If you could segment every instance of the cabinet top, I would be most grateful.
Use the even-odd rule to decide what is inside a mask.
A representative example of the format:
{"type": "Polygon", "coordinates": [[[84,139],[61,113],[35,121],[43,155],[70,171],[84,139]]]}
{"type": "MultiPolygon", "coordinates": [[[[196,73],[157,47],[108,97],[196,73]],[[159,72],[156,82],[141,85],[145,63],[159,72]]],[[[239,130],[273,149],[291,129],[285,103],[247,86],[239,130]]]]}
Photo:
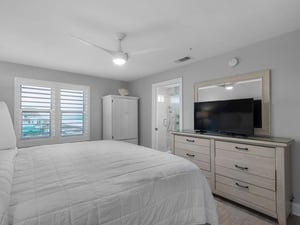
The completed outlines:
{"type": "Polygon", "coordinates": [[[200,137],[205,138],[218,140],[233,141],[244,143],[257,144],[272,146],[285,147],[293,143],[294,141],[295,140],[289,138],[273,137],[243,137],[229,136],[217,134],[212,134],[196,133],[195,131],[191,130],[183,130],[176,132],[172,132],[172,134],[179,135],[196,137],[200,137]]]}
{"type": "Polygon", "coordinates": [[[106,98],[114,98],[129,99],[139,99],[139,97],[132,96],[128,96],[114,95],[107,95],[102,97],[103,99],[106,98]]]}

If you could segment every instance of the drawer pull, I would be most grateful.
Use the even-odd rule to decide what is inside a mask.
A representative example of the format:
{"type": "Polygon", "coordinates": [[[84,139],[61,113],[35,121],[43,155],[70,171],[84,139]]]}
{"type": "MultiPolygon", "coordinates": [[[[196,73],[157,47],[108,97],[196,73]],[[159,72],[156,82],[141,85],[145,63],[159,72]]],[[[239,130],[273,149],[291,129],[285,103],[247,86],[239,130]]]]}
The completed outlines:
{"type": "Polygon", "coordinates": [[[248,148],[244,148],[236,146],[234,147],[238,150],[247,151],[250,150],[248,148]]]}
{"type": "Polygon", "coordinates": [[[249,186],[245,186],[240,184],[236,182],[236,184],[235,182],[236,186],[247,189],[249,189],[249,186]]]}
{"type": "Polygon", "coordinates": [[[189,157],[196,157],[194,156],[196,155],[187,153],[185,154],[189,157]]]}
{"type": "Polygon", "coordinates": [[[248,167],[244,167],[237,165],[235,165],[235,167],[241,170],[248,170],[248,167]]]}
{"type": "Polygon", "coordinates": [[[195,140],[190,139],[186,139],[187,142],[195,142],[195,140]]]}

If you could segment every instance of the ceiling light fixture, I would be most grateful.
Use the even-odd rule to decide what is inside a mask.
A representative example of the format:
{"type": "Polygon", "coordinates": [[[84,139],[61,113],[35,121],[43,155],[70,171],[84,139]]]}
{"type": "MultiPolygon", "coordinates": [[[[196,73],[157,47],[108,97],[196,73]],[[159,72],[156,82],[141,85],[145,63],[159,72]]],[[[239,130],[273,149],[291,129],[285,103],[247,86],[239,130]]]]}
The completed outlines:
{"type": "Polygon", "coordinates": [[[126,53],[119,52],[115,54],[114,53],[113,59],[113,63],[119,66],[121,66],[125,64],[127,62],[128,56],[126,53]]]}
{"type": "Polygon", "coordinates": [[[226,90],[232,90],[233,88],[233,86],[228,86],[227,85],[226,90]]]}

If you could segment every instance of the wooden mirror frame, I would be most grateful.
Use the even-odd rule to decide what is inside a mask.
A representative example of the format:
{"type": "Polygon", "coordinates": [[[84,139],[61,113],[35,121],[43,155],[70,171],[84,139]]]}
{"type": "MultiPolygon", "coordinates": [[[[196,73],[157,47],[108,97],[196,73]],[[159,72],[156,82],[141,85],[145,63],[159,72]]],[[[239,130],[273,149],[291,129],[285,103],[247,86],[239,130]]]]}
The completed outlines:
{"type": "Polygon", "coordinates": [[[241,81],[251,80],[256,79],[262,79],[262,128],[255,128],[254,131],[254,135],[259,136],[270,136],[271,134],[271,125],[270,123],[271,119],[270,104],[271,100],[270,93],[270,70],[265,70],[261,71],[255,72],[245,74],[228,77],[217,79],[201,82],[194,83],[194,102],[198,102],[198,89],[202,87],[210,86],[215,85],[221,85],[227,83],[235,83],[241,81]]]}

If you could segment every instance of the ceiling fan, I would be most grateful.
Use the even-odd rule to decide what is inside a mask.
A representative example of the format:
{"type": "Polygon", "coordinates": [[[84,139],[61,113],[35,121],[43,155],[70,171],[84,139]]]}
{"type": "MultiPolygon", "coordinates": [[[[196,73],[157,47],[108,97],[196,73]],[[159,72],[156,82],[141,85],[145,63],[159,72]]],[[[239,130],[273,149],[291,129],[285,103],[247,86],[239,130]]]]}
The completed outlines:
{"type": "MultiPolygon", "coordinates": [[[[124,33],[119,32],[117,33],[116,33],[115,37],[118,42],[118,46],[117,50],[113,50],[107,49],[89,41],[83,39],[76,36],[71,35],[73,38],[87,45],[95,47],[104,51],[112,56],[113,63],[120,66],[125,64],[129,58],[129,54],[128,53],[123,51],[122,46],[122,41],[126,36],[126,34],[124,33]]],[[[134,55],[143,54],[155,51],[161,50],[163,48],[156,48],[152,49],[149,49],[133,52],[130,53],[130,56],[134,55]]]]}

